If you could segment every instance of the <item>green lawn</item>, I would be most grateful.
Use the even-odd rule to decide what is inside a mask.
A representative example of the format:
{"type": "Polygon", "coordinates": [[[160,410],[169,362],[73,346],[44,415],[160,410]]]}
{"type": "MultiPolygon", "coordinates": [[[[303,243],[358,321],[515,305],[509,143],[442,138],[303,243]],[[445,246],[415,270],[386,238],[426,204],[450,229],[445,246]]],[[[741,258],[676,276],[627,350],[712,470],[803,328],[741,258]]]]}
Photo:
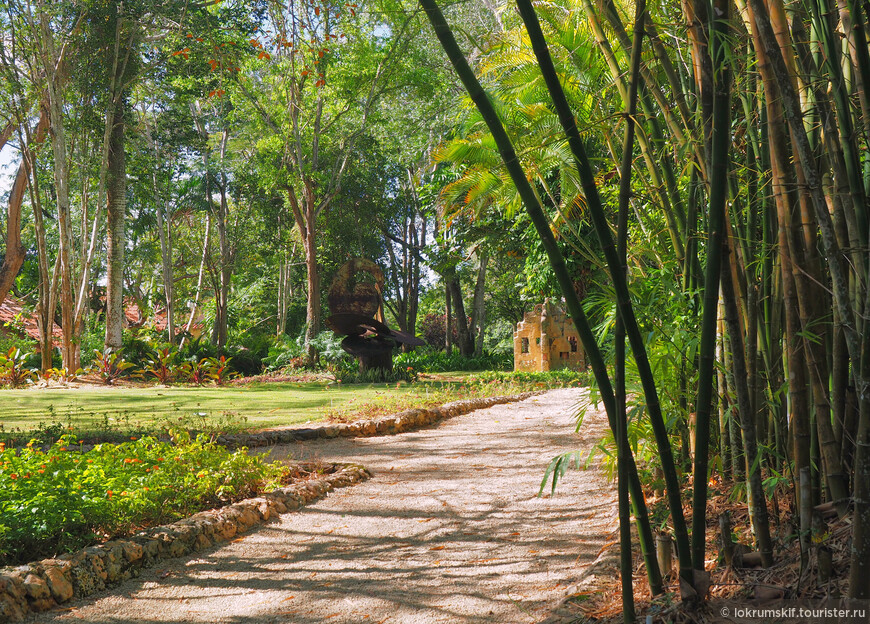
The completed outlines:
{"type": "Polygon", "coordinates": [[[0,429],[6,433],[35,430],[42,424],[60,423],[73,426],[77,432],[134,431],[159,429],[164,425],[180,423],[193,428],[213,428],[223,423],[250,428],[261,428],[291,425],[320,420],[330,410],[339,408],[349,403],[390,402],[400,395],[410,394],[424,396],[446,386],[442,381],[427,381],[412,385],[380,384],[339,386],[313,382],[254,384],[243,387],[188,387],[100,388],[0,390],[0,429]]]}

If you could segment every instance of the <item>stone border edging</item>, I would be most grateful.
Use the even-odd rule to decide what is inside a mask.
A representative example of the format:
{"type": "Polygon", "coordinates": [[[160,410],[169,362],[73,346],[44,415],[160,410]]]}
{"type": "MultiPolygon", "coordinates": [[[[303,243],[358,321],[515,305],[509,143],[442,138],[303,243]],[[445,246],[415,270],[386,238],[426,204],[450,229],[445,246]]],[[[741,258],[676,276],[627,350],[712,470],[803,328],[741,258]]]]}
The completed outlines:
{"type": "Polygon", "coordinates": [[[48,559],[19,566],[0,569],[0,623],[22,620],[28,613],[44,611],[71,599],[84,597],[138,575],[142,569],[165,559],[182,556],[227,541],[278,514],[296,510],[322,497],[334,489],[366,481],[371,475],[365,468],[355,465],[333,465],[336,471],[314,479],[299,482],[274,490],[259,497],[247,499],[218,509],[200,512],[171,524],[145,529],[128,538],[114,540],[53,559],[48,559]]]}
{"type": "Polygon", "coordinates": [[[374,419],[325,425],[320,427],[269,430],[257,433],[224,435],[218,436],[217,443],[230,448],[248,447],[250,448],[318,439],[326,439],[340,437],[370,437],[382,435],[393,435],[422,428],[441,420],[501,404],[521,401],[546,391],[534,391],[519,394],[461,400],[430,408],[417,408],[374,419]]]}

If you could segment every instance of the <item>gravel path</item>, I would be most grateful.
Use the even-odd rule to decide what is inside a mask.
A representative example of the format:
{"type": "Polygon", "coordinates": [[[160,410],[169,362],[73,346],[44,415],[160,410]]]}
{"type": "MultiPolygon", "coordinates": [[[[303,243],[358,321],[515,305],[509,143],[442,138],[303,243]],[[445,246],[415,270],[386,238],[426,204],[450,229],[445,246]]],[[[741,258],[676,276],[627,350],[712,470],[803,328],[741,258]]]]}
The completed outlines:
{"type": "Polygon", "coordinates": [[[580,434],[574,434],[572,414],[585,390],[556,390],[516,403],[496,406],[445,421],[435,428],[389,437],[325,440],[274,449],[271,456],[362,463],[375,473],[370,482],[333,492],[329,497],[193,559],[174,559],[106,593],[33,618],[34,622],[153,623],[160,622],[337,624],[540,623],[613,536],[616,525],[615,492],[597,470],[568,472],[553,496],[536,497],[546,464],[557,453],[593,445],[603,434],[607,423],[603,413],[589,411],[580,434]]]}

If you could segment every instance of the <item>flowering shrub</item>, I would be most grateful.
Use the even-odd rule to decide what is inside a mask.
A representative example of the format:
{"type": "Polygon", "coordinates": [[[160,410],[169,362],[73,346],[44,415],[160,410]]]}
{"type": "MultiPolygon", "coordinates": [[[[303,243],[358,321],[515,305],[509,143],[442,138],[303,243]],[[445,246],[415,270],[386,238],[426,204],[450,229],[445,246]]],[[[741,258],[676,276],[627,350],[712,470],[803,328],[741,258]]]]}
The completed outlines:
{"type": "Polygon", "coordinates": [[[116,445],[102,444],[87,452],[76,451],[77,438],[67,434],[46,450],[30,445],[18,450],[5,448],[0,442],[0,565],[8,565],[69,551],[103,539],[125,534],[139,527],[171,521],[214,506],[249,496],[280,482],[286,469],[277,463],[270,464],[241,450],[233,452],[213,443],[205,434],[193,439],[185,432],[174,431],[172,442],[163,442],[149,436],[116,445]]]}

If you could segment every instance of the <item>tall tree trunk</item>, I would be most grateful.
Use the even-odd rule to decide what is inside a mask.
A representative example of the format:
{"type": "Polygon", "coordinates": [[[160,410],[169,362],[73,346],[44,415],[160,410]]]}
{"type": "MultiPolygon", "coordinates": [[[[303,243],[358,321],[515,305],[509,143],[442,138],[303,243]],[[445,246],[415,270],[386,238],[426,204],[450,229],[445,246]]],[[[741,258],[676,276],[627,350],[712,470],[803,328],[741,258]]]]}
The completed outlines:
{"type": "Polygon", "coordinates": [[[465,357],[469,357],[473,354],[474,348],[473,342],[465,309],[459,278],[453,270],[445,274],[446,287],[449,289],[457,328],[458,346],[460,354],[465,357]]]}
{"type": "MultiPolygon", "coordinates": [[[[53,329],[55,324],[54,317],[57,301],[57,285],[59,273],[59,254],[54,265],[53,275],[49,274],[49,262],[39,184],[39,176],[35,174],[35,154],[30,147],[35,143],[34,137],[28,136],[25,147],[22,151],[22,165],[27,169],[31,204],[34,220],[34,226],[37,242],[37,249],[39,280],[38,297],[36,311],[41,359],[41,370],[46,371],[53,367],[53,329]]],[[[48,127],[47,118],[42,131],[42,139],[44,139],[48,127]]],[[[16,190],[14,185],[10,196],[15,196],[16,190]]],[[[39,139],[39,129],[35,138],[39,139]]],[[[16,185],[20,181],[16,178],[16,185]]]]}
{"type": "Polygon", "coordinates": [[[445,297],[445,324],[446,328],[445,343],[445,351],[447,355],[451,355],[453,350],[453,329],[454,325],[453,318],[452,295],[450,286],[445,277],[444,281],[445,297]]]}
{"type": "Polygon", "coordinates": [[[219,190],[220,200],[215,221],[218,232],[219,252],[220,256],[218,274],[218,287],[216,295],[216,313],[213,340],[220,350],[227,345],[228,333],[228,313],[229,297],[233,267],[232,251],[230,247],[228,230],[229,222],[229,210],[227,193],[228,189],[228,182],[225,169],[225,160],[229,129],[224,129],[221,139],[220,150],[220,156],[221,170],[219,178],[219,190]]]}
{"type": "Polygon", "coordinates": [[[206,215],[205,229],[203,241],[203,248],[200,265],[198,272],[197,281],[189,317],[184,329],[185,334],[190,334],[197,315],[200,300],[202,295],[204,278],[205,276],[211,241],[211,212],[207,210],[206,215]]]}
{"type": "Polygon", "coordinates": [[[316,211],[315,198],[310,183],[306,183],[305,190],[303,194],[304,228],[299,228],[302,232],[306,270],[307,292],[305,340],[309,364],[315,364],[318,356],[312,342],[320,329],[321,314],[320,275],[317,258],[316,235],[316,211]]]}
{"type": "Polygon", "coordinates": [[[160,154],[147,117],[147,112],[144,101],[142,107],[142,118],[145,128],[146,137],[153,156],[155,165],[152,171],[152,187],[161,256],[161,261],[163,289],[165,303],[166,325],[169,341],[174,342],[176,335],[174,296],[174,284],[172,266],[172,214],[168,199],[161,200],[160,186],[158,181],[157,164],[160,160],[160,154]]]}
{"type": "MultiPolygon", "coordinates": [[[[630,475],[629,466],[631,451],[628,435],[628,424],[626,406],[626,357],[624,324],[621,317],[617,317],[615,330],[614,355],[614,389],[616,406],[615,415],[616,428],[614,433],[617,444],[617,480],[619,517],[621,593],[624,623],[632,624],[636,617],[633,589],[633,558],[632,553],[630,475]]],[[[643,39],[643,28],[646,6],[645,0],[641,0],[636,4],[635,25],[631,49],[629,90],[626,105],[623,150],[620,166],[620,178],[617,226],[617,252],[621,263],[620,270],[627,275],[628,212],[631,193],[631,178],[635,136],[635,121],[643,39]]],[[[645,560],[652,594],[656,595],[662,592],[661,579],[650,573],[653,568],[658,568],[657,563],[645,560]]],[[[640,536],[642,545],[645,537],[641,531],[640,536]]],[[[645,554],[650,550],[642,547],[645,554]]]]}
{"type": "Polygon", "coordinates": [[[24,195],[26,190],[30,173],[30,155],[35,147],[45,139],[49,125],[49,120],[47,109],[43,107],[34,135],[30,144],[24,147],[24,154],[18,168],[8,200],[7,208],[5,252],[0,269],[0,305],[14,285],[17,276],[24,262],[26,250],[21,240],[21,212],[24,195]]]}
{"type": "Polygon", "coordinates": [[[161,263],[165,304],[166,324],[169,341],[174,342],[176,334],[174,294],[174,281],[172,267],[172,216],[168,201],[160,203],[158,199],[156,209],[157,223],[161,253],[161,263]],[[164,219],[164,210],[166,214],[164,219]]]}
{"type": "Polygon", "coordinates": [[[485,326],[485,279],[486,271],[489,259],[489,251],[485,248],[478,248],[477,254],[478,258],[478,268],[473,300],[472,306],[471,323],[470,331],[472,332],[471,338],[474,345],[474,355],[479,356],[483,353],[485,326]]]}
{"type": "Polygon", "coordinates": [[[126,104],[122,102],[114,116],[110,142],[107,184],[107,279],[105,351],[118,351],[122,345],[124,322],[123,286],[124,282],[124,264],[126,241],[125,227],[126,217],[126,171],[125,148],[125,125],[126,104]]]}
{"type": "Polygon", "coordinates": [[[64,54],[56,51],[53,32],[47,14],[40,14],[40,22],[42,37],[46,45],[44,65],[49,77],[46,83],[49,95],[48,102],[51,141],[54,160],[54,184],[58,218],[61,286],[62,348],[63,366],[72,371],[76,369],[74,338],[74,294],[72,289],[73,283],[73,246],[72,227],[70,215],[70,180],[64,116],[65,103],[62,90],[60,86],[63,81],[57,72],[61,65],[58,61],[64,54]]]}

